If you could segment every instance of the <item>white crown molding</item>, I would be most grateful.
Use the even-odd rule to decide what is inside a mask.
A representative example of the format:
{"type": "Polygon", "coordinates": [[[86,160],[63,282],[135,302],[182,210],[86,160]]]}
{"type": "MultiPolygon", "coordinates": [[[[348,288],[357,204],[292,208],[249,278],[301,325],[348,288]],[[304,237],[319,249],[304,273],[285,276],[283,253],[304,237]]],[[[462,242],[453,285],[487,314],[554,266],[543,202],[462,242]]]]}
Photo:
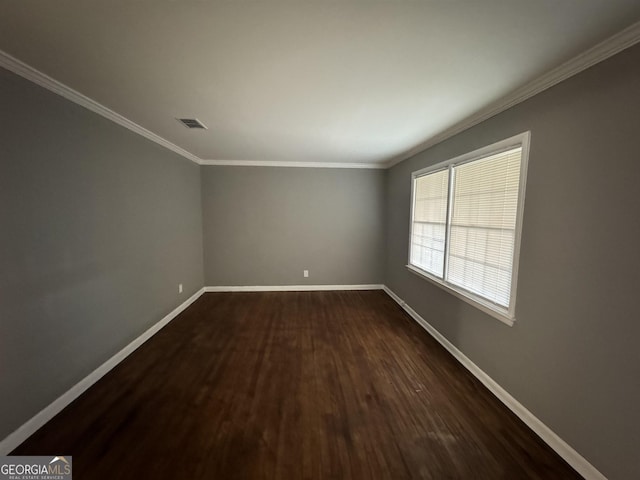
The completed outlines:
{"type": "Polygon", "coordinates": [[[460,363],[481,382],[492,393],[573,468],[587,480],[607,480],[605,476],[600,472],[575,450],[525,407],[463,353],[390,289],[385,285],[382,289],[460,363]]]}
{"type": "Polygon", "coordinates": [[[0,455],[7,455],[32,435],[94,384],[121,362],[200,297],[206,290],[201,288],[189,298],[154,325],[147,330],[83,379],[0,442],[0,455]]]}
{"type": "Polygon", "coordinates": [[[200,165],[200,159],[191,153],[150,131],[103,105],[17,59],[5,52],[0,50],[0,66],[77,104],[114,122],[184,157],[200,165]]]}
{"type": "Polygon", "coordinates": [[[244,160],[204,160],[139,125],[105,106],[19,60],[0,49],[0,66],[81,106],[110,120],[200,165],[242,166],[277,167],[328,168],[369,169],[384,169],[388,166],[383,163],[363,163],[276,161],[244,160]]]}
{"type": "Polygon", "coordinates": [[[385,167],[389,168],[449,138],[498,114],[520,103],[591,67],[640,42],[640,22],[636,22],[625,29],[521,87],[475,113],[458,123],[434,136],[417,146],[385,163],[385,167]]]}
{"type": "Polygon", "coordinates": [[[385,287],[381,284],[351,284],[349,285],[286,285],[264,286],[212,286],[204,287],[204,292],[280,292],[303,291],[313,291],[362,290],[380,290],[385,287]]]}
{"type": "Polygon", "coordinates": [[[386,163],[359,163],[325,162],[312,162],[290,161],[271,161],[249,160],[201,160],[199,164],[209,166],[242,166],[265,167],[286,167],[309,168],[333,168],[356,169],[384,169],[388,168],[386,163]]]}
{"type": "Polygon", "coordinates": [[[435,135],[408,151],[382,163],[298,162],[249,160],[228,160],[202,159],[97,102],[0,50],[0,66],[9,70],[140,135],[200,165],[327,168],[376,169],[387,169],[431,147],[516,105],[606,59],[640,42],[640,22],[636,22],[620,32],[507,95],[440,133],[435,135]]]}

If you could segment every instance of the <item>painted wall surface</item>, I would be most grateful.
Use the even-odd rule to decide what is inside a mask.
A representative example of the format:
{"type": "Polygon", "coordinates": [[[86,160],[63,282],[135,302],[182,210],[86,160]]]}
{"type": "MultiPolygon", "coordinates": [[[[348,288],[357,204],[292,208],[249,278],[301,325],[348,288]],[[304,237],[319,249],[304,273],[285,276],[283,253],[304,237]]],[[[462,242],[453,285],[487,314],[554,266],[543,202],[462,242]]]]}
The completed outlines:
{"type": "Polygon", "coordinates": [[[12,432],[203,286],[201,203],[199,166],[93,113],[0,68],[0,258],[0,440],[12,432]],[[178,283],[184,283],[184,294],[178,295],[178,283]]]}
{"type": "Polygon", "coordinates": [[[203,222],[204,236],[205,282],[208,286],[255,285],[380,284],[383,280],[384,250],[384,171],[355,169],[240,167],[206,166],[202,170],[203,222]],[[309,270],[309,278],[302,277],[304,269],[309,270]]]}
{"type": "Polygon", "coordinates": [[[393,167],[387,174],[387,229],[386,284],[490,376],[611,480],[640,478],[640,407],[640,357],[637,346],[640,330],[637,303],[640,274],[640,46],[635,46],[532,98],[480,124],[393,167]],[[411,172],[529,130],[532,134],[524,215],[515,326],[509,327],[415,275],[407,271],[411,172]]]}

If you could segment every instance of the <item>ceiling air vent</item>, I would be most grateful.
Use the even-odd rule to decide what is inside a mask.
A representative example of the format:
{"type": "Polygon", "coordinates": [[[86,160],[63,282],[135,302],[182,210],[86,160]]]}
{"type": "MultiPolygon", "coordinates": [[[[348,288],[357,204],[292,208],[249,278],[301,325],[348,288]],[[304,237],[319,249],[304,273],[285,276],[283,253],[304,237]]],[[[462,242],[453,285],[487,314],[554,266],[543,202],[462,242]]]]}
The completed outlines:
{"type": "Polygon", "coordinates": [[[192,129],[207,129],[207,128],[200,120],[193,118],[195,119],[187,118],[178,118],[177,120],[186,127],[192,129]]]}

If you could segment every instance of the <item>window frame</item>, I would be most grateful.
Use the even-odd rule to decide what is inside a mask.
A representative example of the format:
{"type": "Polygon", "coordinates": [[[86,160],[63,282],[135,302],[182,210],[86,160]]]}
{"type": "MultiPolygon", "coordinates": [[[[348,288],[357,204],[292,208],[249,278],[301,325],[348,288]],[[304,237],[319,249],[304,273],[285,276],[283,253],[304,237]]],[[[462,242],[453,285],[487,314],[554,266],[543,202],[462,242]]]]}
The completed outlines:
{"type": "Polygon", "coordinates": [[[406,267],[409,271],[430,282],[506,324],[512,326],[516,320],[515,315],[522,227],[525,198],[531,132],[527,131],[517,135],[445,161],[424,168],[411,173],[411,194],[408,259],[406,267]],[[454,183],[454,167],[486,158],[518,147],[522,147],[518,193],[518,203],[516,213],[516,222],[514,236],[514,248],[509,303],[507,308],[494,303],[483,297],[447,281],[447,257],[450,244],[450,231],[452,199],[454,193],[451,187],[454,183]],[[422,176],[435,173],[449,168],[449,186],[447,196],[447,216],[445,230],[445,260],[442,279],[426,271],[411,263],[411,254],[414,225],[414,215],[416,188],[416,179],[422,176]]]}

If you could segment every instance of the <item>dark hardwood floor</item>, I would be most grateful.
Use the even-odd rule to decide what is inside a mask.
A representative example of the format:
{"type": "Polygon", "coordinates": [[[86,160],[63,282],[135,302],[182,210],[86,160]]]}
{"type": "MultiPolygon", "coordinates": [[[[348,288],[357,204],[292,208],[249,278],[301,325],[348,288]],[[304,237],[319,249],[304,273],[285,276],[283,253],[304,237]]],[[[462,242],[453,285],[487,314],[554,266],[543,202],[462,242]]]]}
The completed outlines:
{"type": "Polygon", "coordinates": [[[350,292],[207,293],[12,453],[18,455],[73,454],[74,478],[79,479],[439,479],[568,479],[581,478],[408,316],[382,291],[350,292]]]}

